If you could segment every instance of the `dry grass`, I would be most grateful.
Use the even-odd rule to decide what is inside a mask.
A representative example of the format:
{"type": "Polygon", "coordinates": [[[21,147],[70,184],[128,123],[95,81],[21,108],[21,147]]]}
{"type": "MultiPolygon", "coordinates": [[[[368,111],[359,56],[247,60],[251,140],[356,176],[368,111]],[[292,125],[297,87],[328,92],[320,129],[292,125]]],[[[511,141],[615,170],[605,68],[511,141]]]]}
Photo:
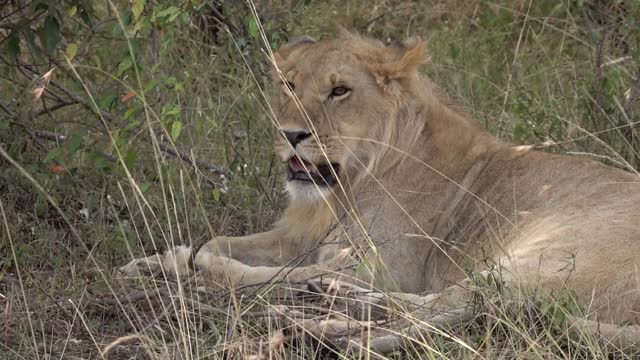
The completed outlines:
{"type": "MultiPolygon", "coordinates": [[[[132,258],[182,244],[198,245],[215,235],[238,235],[266,230],[284,205],[279,174],[281,168],[270,150],[271,126],[265,108],[269,76],[261,41],[251,36],[248,6],[242,1],[230,1],[223,11],[237,32],[230,35],[214,26],[196,28],[205,10],[194,12],[193,21],[156,52],[152,42],[92,40],[102,64],[86,56],[68,64],[61,60],[50,81],[74,92],[86,102],[43,113],[41,103],[33,103],[31,91],[47,66],[36,66],[34,73],[23,78],[16,67],[0,63],[0,103],[14,112],[0,110],[0,122],[19,123],[0,133],[0,359],[98,358],[127,359],[251,358],[356,358],[297,326],[305,316],[345,316],[343,307],[352,300],[329,298],[321,291],[285,300],[274,299],[265,288],[244,297],[222,288],[207,288],[192,281],[167,280],[163,274],[144,280],[118,279],[112,270],[132,258]],[[130,51],[137,46],[144,69],[115,77],[103,69],[117,69],[118,63],[110,63],[110,53],[130,51]],[[175,105],[184,128],[174,144],[190,158],[181,160],[162,149],[173,148],[170,104],[175,105]],[[72,135],[81,129],[87,140],[75,155],[64,157],[69,145],[43,132],[72,135]],[[118,152],[117,123],[129,123],[140,122],[126,137],[135,156],[118,152]],[[157,76],[172,84],[144,92],[144,84],[157,76]],[[56,148],[67,172],[51,171],[56,148]],[[211,164],[225,169],[225,180],[206,169],[211,164]],[[129,104],[119,96],[135,90],[137,97],[129,104]],[[116,93],[116,105],[105,107],[103,103],[116,93]],[[97,105],[104,110],[100,117],[92,109],[97,105]],[[279,300],[288,310],[276,306],[279,300]]],[[[624,169],[639,169],[638,100],[640,93],[640,6],[632,0],[611,7],[604,1],[423,1],[361,0],[346,2],[255,1],[268,39],[279,44],[285,37],[309,33],[315,37],[332,36],[340,25],[387,42],[416,34],[428,40],[431,63],[422,69],[487,129],[506,140],[524,144],[545,144],[550,151],[583,153],[624,169]]],[[[477,295],[467,322],[443,325],[443,333],[429,332],[406,337],[407,350],[390,356],[397,358],[560,359],[635,358],[634,351],[621,352],[597,338],[571,330],[566,318],[580,313],[569,292],[548,296],[531,289],[504,289],[496,282],[477,276],[477,295]]],[[[102,15],[117,23],[117,13],[101,8],[102,15]]]]}

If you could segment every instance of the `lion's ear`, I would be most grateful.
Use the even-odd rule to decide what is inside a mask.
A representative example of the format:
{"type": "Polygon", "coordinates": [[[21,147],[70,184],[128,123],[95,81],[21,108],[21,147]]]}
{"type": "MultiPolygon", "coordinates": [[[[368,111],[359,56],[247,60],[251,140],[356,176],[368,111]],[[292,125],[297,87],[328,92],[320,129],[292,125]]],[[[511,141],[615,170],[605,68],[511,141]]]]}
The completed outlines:
{"type": "Polygon", "coordinates": [[[385,53],[384,57],[385,61],[374,68],[377,77],[386,84],[391,80],[395,80],[412,75],[418,66],[426,62],[426,57],[425,53],[426,45],[419,37],[415,36],[405,40],[400,44],[382,49],[385,53]]]}
{"type": "Polygon", "coordinates": [[[286,44],[281,46],[273,55],[272,64],[272,76],[274,80],[274,83],[279,83],[282,79],[282,75],[279,67],[285,62],[292,52],[296,50],[312,44],[316,43],[316,40],[309,36],[306,35],[293,39],[286,44]]]}
{"type": "Polygon", "coordinates": [[[293,51],[302,47],[316,43],[316,40],[309,36],[305,35],[300,37],[293,39],[286,44],[281,46],[274,55],[277,61],[287,60],[287,58],[293,51]]]}

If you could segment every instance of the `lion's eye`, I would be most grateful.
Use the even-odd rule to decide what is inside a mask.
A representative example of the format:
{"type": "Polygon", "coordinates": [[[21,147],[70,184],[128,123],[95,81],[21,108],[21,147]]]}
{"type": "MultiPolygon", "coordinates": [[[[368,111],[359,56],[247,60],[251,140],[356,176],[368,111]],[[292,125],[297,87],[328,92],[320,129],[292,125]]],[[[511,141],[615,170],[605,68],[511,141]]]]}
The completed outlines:
{"type": "Polygon", "coordinates": [[[331,98],[341,97],[347,94],[351,91],[349,88],[343,86],[339,86],[333,88],[329,96],[331,98]]]}

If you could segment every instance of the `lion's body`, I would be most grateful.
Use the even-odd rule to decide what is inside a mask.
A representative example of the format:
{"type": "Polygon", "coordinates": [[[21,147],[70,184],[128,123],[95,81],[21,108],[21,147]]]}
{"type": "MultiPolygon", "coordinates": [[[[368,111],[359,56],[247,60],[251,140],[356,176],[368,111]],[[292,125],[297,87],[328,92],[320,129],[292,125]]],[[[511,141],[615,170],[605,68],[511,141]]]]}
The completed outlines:
{"type": "Polygon", "coordinates": [[[428,80],[420,78],[414,68],[422,61],[422,45],[414,40],[397,47],[385,48],[361,38],[347,35],[340,39],[315,43],[305,40],[288,45],[277,54],[278,77],[295,85],[294,94],[287,90],[274,100],[280,129],[306,130],[313,135],[297,144],[288,144],[279,132],[276,137],[275,148],[285,162],[296,153],[313,166],[326,162],[339,165],[339,184],[329,187],[289,180],[290,204],[281,220],[268,232],[241,238],[216,238],[200,251],[195,263],[214,272],[227,272],[235,283],[252,284],[283,276],[294,282],[329,271],[340,271],[346,281],[352,276],[381,289],[414,293],[437,292],[465,279],[468,269],[486,270],[492,263],[503,266],[504,278],[551,289],[567,286],[576,290],[582,304],[604,321],[639,321],[640,301],[638,259],[640,249],[640,177],[587,159],[546,153],[502,143],[481,130],[447,104],[428,80]],[[327,91],[346,82],[349,92],[343,99],[324,98],[327,91]],[[345,248],[354,249],[347,261],[340,250],[345,248]],[[225,262],[213,254],[222,254],[235,259],[225,262]],[[355,262],[362,265],[345,269],[340,267],[355,262]]]}

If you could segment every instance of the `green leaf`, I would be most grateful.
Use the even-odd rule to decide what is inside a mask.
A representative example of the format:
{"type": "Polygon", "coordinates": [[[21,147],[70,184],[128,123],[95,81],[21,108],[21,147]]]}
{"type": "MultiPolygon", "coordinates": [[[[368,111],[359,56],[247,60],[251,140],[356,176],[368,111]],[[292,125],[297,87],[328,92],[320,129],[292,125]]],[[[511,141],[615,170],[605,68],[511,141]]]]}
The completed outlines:
{"type": "Polygon", "coordinates": [[[248,22],[248,29],[249,33],[252,37],[257,38],[258,34],[258,25],[256,20],[255,17],[251,17],[248,22]]]}
{"type": "Polygon", "coordinates": [[[77,6],[73,5],[68,11],[68,15],[71,17],[75,16],[75,15],[77,11],[77,6]]]}
{"type": "Polygon", "coordinates": [[[20,48],[20,40],[16,31],[13,31],[9,36],[7,40],[7,53],[11,58],[15,58],[19,52],[20,48]]]}
{"type": "Polygon", "coordinates": [[[145,182],[147,183],[140,184],[139,187],[140,191],[142,194],[146,193],[151,186],[151,183],[149,182],[145,182]]]}
{"type": "Polygon", "coordinates": [[[127,26],[131,23],[133,16],[132,12],[130,11],[126,11],[121,15],[122,23],[123,26],[121,26],[120,22],[116,22],[112,31],[113,36],[118,37],[124,34],[126,27],[127,26]]]}
{"type": "Polygon", "coordinates": [[[178,107],[174,104],[168,104],[164,106],[162,110],[162,113],[163,121],[165,117],[166,118],[176,115],[180,112],[179,111],[178,107]]]}
{"type": "Polygon", "coordinates": [[[560,309],[556,308],[553,310],[555,310],[552,315],[552,322],[555,328],[557,329],[561,329],[563,324],[564,324],[565,319],[565,315],[563,311],[560,309]]]}
{"type": "Polygon", "coordinates": [[[36,44],[36,39],[35,41],[36,33],[30,28],[25,28],[23,32],[24,39],[26,44],[27,44],[27,47],[31,53],[36,54],[40,53],[40,49],[39,48],[36,44]]]}
{"type": "Polygon", "coordinates": [[[173,76],[170,76],[166,78],[165,83],[169,85],[175,85],[177,83],[177,79],[173,76]]]}
{"type": "Polygon", "coordinates": [[[10,125],[10,124],[8,120],[0,119],[0,131],[3,131],[9,129],[10,125]]]}
{"type": "MultiPolygon", "coordinates": [[[[137,108],[135,107],[129,107],[127,111],[126,111],[122,117],[124,120],[128,120],[137,110],[137,108]]],[[[128,124],[127,127],[129,126],[128,124]]]]}
{"type": "Polygon", "coordinates": [[[164,17],[168,17],[167,21],[171,22],[172,21],[180,14],[180,9],[177,7],[173,6],[169,6],[169,7],[159,12],[154,16],[158,18],[164,17]]]}
{"type": "Polygon", "coordinates": [[[190,21],[190,17],[189,16],[186,12],[182,12],[179,17],[180,23],[180,24],[184,26],[188,25],[190,21]]]}
{"type": "Polygon", "coordinates": [[[78,46],[78,45],[74,43],[70,43],[67,47],[65,53],[67,57],[70,61],[74,59],[75,55],[77,54],[78,46]]]}
{"type": "Polygon", "coordinates": [[[60,26],[57,20],[54,16],[49,15],[45,20],[44,25],[42,30],[41,41],[43,41],[43,44],[48,55],[52,55],[61,39],[60,30],[60,26]]]}
{"type": "Polygon", "coordinates": [[[118,69],[117,76],[121,76],[124,72],[131,68],[133,64],[131,57],[127,56],[128,57],[124,58],[122,62],[118,65],[118,69]]]}
{"type": "Polygon", "coordinates": [[[138,20],[135,25],[133,29],[134,32],[146,32],[151,29],[151,24],[148,18],[149,17],[142,15],[138,20]]]}
{"type": "Polygon", "coordinates": [[[136,151],[132,150],[128,150],[126,153],[124,160],[125,165],[127,169],[132,169],[137,159],[137,155],[136,151]]]}
{"type": "Polygon", "coordinates": [[[83,136],[79,134],[72,134],[66,143],[67,149],[69,155],[72,155],[78,151],[82,145],[83,140],[83,136]]]}
{"type": "Polygon", "coordinates": [[[168,22],[174,22],[176,18],[182,14],[182,13],[178,8],[178,11],[172,13],[170,17],[168,18],[168,22]]]}
{"type": "Polygon", "coordinates": [[[127,142],[128,141],[124,138],[120,136],[121,130],[120,128],[119,128],[112,132],[112,145],[116,148],[120,149],[124,147],[127,142]]]}
{"type": "Polygon", "coordinates": [[[519,143],[523,140],[526,134],[526,130],[525,129],[521,124],[518,124],[514,127],[513,132],[514,142],[519,143]]]}
{"type": "Polygon", "coordinates": [[[55,147],[48,152],[45,158],[45,162],[47,161],[56,160],[60,160],[62,156],[62,154],[63,148],[59,147],[55,147]]]}
{"type": "Polygon", "coordinates": [[[171,132],[171,136],[174,142],[175,141],[176,141],[180,135],[182,131],[183,125],[180,121],[174,121],[172,125],[171,132]]]}
{"type": "Polygon", "coordinates": [[[89,160],[93,162],[94,167],[100,170],[108,171],[109,163],[105,157],[101,154],[97,153],[93,153],[89,155],[89,160]]]}
{"type": "Polygon", "coordinates": [[[143,122],[139,119],[137,119],[129,122],[124,128],[124,130],[130,130],[135,128],[141,125],[142,123],[143,122]]]}
{"type": "Polygon", "coordinates": [[[93,23],[92,23],[90,14],[94,12],[93,11],[90,6],[86,9],[82,4],[81,6],[81,10],[79,13],[80,18],[81,18],[86,25],[90,27],[93,27],[93,23]]]}
{"type": "Polygon", "coordinates": [[[96,54],[91,54],[91,60],[95,65],[96,68],[101,69],[103,65],[102,62],[101,57],[96,54]]]}
{"type": "Polygon", "coordinates": [[[118,98],[116,94],[111,94],[106,96],[99,101],[99,106],[101,109],[108,110],[112,109],[117,103],[118,98]]]}
{"type": "Polygon", "coordinates": [[[120,24],[120,22],[116,22],[112,30],[112,34],[114,37],[118,37],[122,35],[123,35],[124,31],[123,27],[120,24]]]}
{"type": "Polygon", "coordinates": [[[131,11],[126,11],[122,16],[122,21],[125,26],[125,27],[131,25],[133,22],[134,21],[133,14],[131,11]]]}
{"type": "Polygon", "coordinates": [[[139,18],[143,11],[146,4],[146,0],[135,0],[133,3],[132,8],[132,12],[134,16],[135,21],[139,18]]]}
{"type": "Polygon", "coordinates": [[[219,202],[220,200],[221,194],[219,190],[220,189],[214,189],[213,192],[213,197],[215,201],[215,202],[219,202]]]}
{"type": "Polygon", "coordinates": [[[144,91],[147,92],[151,90],[157,86],[160,83],[161,79],[162,78],[156,77],[155,77],[146,84],[144,88],[144,91]]]}

